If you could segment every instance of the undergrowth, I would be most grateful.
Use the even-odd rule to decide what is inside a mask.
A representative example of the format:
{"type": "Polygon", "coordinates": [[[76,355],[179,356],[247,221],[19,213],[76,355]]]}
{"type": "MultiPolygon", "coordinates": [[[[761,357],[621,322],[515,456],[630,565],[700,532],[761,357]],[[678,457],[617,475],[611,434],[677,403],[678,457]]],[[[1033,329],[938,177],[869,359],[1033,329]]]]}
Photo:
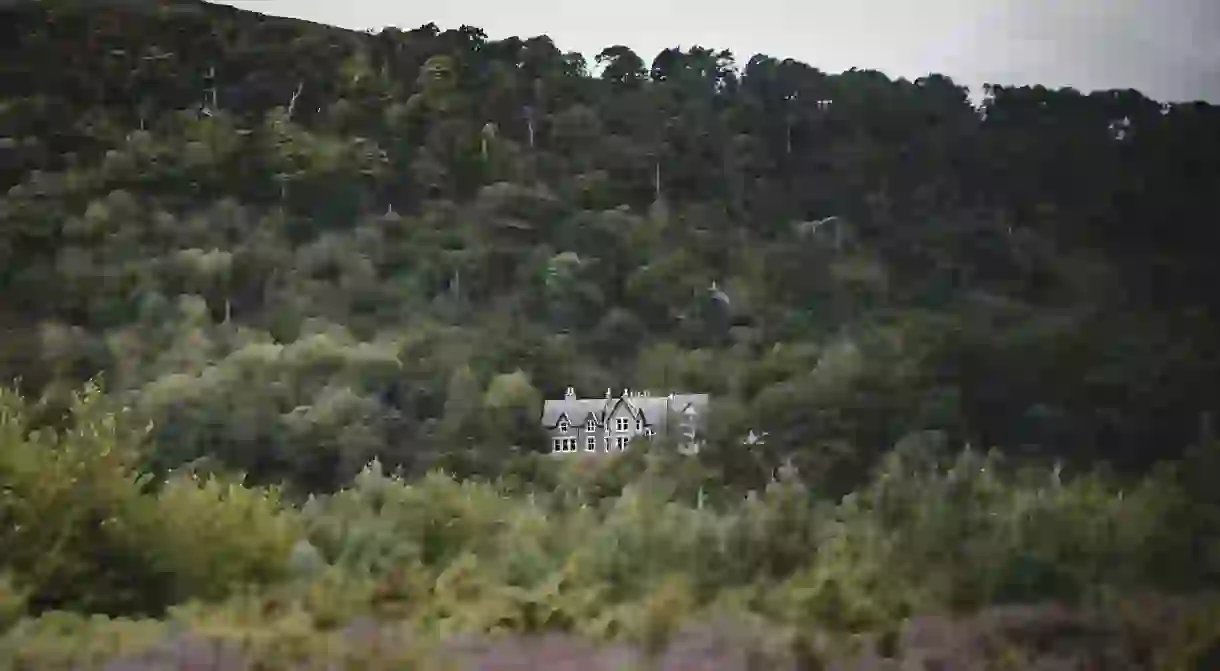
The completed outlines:
{"type": "MultiPolygon", "coordinates": [[[[764,490],[736,499],[722,492],[714,505],[680,485],[683,461],[661,452],[551,465],[553,483],[541,488],[517,480],[462,481],[438,472],[410,482],[371,463],[345,490],[292,505],[273,489],[246,486],[239,478],[181,472],[156,479],[137,470],[145,432],[112,409],[95,385],[77,395],[66,431],[29,430],[26,404],[13,393],[0,394],[0,548],[0,628],[0,659],[13,668],[36,668],[154,651],[168,641],[211,641],[207,654],[245,655],[279,662],[369,653],[360,636],[376,638],[381,654],[423,655],[428,644],[466,636],[569,634],[583,640],[625,643],[657,655],[686,627],[725,620],[760,623],[772,647],[788,650],[898,631],[914,615],[969,613],[1008,603],[1057,603],[1089,609],[1135,594],[1205,588],[1210,574],[1196,556],[1168,550],[1199,546],[1198,536],[1185,543],[1174,535],[1208,530],[1183,520],[1193,509],[1188,493],[1170,473],[1131,483],[1092,473],[1070,478],[1056,470],[1012,469],[999,454],[968,450],[952,455],[907,446],[889,455],[869,486],[838,501],[819,500],[791,469],[764,490]]],[[[1220,639],[1220,630],[1206,620],[1173,633],[1165,661],[1220,639]]]]}

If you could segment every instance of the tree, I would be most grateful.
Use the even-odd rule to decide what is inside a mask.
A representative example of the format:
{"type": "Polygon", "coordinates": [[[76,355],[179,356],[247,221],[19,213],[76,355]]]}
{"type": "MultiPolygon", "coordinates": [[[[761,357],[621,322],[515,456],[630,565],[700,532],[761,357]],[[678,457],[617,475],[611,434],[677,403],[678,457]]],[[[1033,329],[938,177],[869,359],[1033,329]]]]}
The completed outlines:
{"type": "Polygon", "coordinates": [[[479,424],[481,405],[480,383],[469,366],[462,366],[454,371],[450,377],[445,395],[444,408],[440,429],[442,438],[449,444],[467,445],[481,437],[475,432],[479,424]]]}
{"type": "Polygon", "coordinates": [[[630,48],[620,45],[605,47],[595,58],[595,62],[602,68],[601,78],[609,82],[625,86],[639,85],[646,77],[644,61],[630,48]]]}
{"type": "MultiPolygon", "coordinates": [[[[489,449],[509,449],[515,452],[542,450],[546,444],[545,435],[538,425],[542,410],[542,397],[525,372],[518,370],[511,373],[498,375],[492,378],[482,399],[483,425],[485,433],[485,447],[489,449]]],[[[502,452],[498,459],[491,459],[492,464],[504,458],[502,452]]]]}

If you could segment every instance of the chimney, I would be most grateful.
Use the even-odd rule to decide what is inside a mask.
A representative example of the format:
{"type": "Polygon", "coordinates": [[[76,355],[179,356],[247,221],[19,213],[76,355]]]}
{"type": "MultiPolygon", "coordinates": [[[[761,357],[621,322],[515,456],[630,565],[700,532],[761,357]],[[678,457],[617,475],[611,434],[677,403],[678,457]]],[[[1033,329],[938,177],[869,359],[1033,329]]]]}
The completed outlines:
{"type": "Polygon", "coordinates": [[[567,387],[565,394],[565,400],[571,400],[576,398],[576,395],[574,387],[567,387]]]}

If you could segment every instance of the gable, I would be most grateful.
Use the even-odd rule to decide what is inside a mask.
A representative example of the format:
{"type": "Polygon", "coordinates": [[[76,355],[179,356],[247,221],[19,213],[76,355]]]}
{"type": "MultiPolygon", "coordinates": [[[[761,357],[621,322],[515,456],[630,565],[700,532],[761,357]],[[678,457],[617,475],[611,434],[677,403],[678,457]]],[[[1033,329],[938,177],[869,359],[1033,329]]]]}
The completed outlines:
{"type": "Polygon", "coordinates": [[[612,406],[606,416],[607,421],[620,417],[627,417],[634,420],[636,417],[636,411],[626,399],[619,398],[612,406]]]}

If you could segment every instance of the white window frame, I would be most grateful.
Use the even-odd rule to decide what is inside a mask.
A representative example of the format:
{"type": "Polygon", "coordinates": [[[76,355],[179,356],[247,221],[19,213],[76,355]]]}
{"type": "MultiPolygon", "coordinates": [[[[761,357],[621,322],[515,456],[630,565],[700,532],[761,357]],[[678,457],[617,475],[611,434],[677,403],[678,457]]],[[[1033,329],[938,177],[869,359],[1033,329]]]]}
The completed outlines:
{"type": "Polygon", "coordinates": [[[644,429],[644,422],[642,418],[636,420],[636,431],[641,433],[644,429]]]}
{"type": "Polygon", "coordinates": [[[586,423],[586,432],[593,432],[597,430],[596,420],[592,418],[589,418],[586,423]]]}
{"type": "Polygon", "coordinates": [[[649,437],[653,437],[656,435],[656,431],[651,427],[647,427],[645,430],[645,435],[649,437]]]}
{"type": "Polygon", "coordinates": [[[615,446],[620,452],[626,449],[630,442],[630,436],[618,436],[615,440],[615,446]]]}
{"type": "Polygon", "coordinates": [[[586,452],[596,452],[597,447],[596,443],[597,443],[595,436],[588,436],[586,439],[586,452]]]}
{"type": "Polygon", "coordinates": [[[567,433],[570,429],[570,425],[566,418],[564,418],[559,421],[558,428],[561,433],[567,433]]]}
{"type": "Polygon", "coordinates": [[[616,420],[616,430],[620,432],[625,432],[629,430],[630,423],[628,418],[624,417],[617,417],[616,420]]]}

